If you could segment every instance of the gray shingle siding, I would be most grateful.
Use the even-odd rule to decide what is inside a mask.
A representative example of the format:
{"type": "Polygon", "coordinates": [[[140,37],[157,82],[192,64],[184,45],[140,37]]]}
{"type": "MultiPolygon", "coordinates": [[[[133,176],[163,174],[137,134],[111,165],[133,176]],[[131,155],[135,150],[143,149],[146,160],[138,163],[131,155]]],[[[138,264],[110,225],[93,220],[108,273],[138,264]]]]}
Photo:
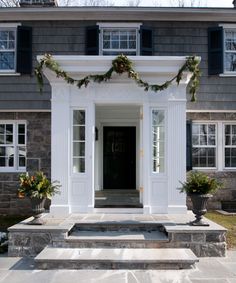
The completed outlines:
{"type": "MultiPolygon", "coordinates": [[[[184,56],[191,55],[197,55],[202,57],[201,65],[202,77],[196,103],[188,103],[188,109],[221,110],[232,110],[236,109],[236,78],[230,77],[208,76],[207,57],[208,45],[207,28],[218,25],[216,23],[206,22],[157,22],[143,22],[145,26],[153,27],[154,33],[154,55],[184,56]]],[[[22,22],[22,25],[32,26],[33,30],[33,65],[36,66],[36,56],[46,53],[58,55],[85,55],[85,28],[97,23],[93,21],[37,21],[35,22],[22,22]]],[[[46,85],[44,89],[43,96],[39,94],[35,78],[32,71],[32,76],[25,75],[19,76],[0,76],[0,109],[50,109],[50,86],[46,85]]]]}

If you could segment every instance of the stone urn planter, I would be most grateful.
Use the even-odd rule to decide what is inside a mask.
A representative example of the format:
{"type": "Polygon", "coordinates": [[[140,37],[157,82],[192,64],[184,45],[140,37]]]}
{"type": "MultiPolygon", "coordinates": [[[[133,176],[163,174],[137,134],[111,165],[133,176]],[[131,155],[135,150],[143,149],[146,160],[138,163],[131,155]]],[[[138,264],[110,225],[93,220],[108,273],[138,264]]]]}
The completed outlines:
{"type": "Polygon", "coordinates": [[[20,186],[18,190],[18,194],[19,198],[26,197],[30,198],[33,214],[34,219],[26,224],[35,225],[40,225],[44,224],[44,222],[41,216],[44,211],[45,211],[44,206],[46,199],[49,198],[49,199],[54,195],[59,192],[59,188],[60,186],[58,181],[55,181],[51,182],[46,176],[43,172],[39,171],[34,174],[35,175],[30,175],[26,173],[20,175],[20,186]]]}
{"type": "Polygon", "coordinates": [[[181,192],[185,192],[190,198],[192,203],[192,210],[195,215],[195,220],[190,222],[189,224],[195,226],[209,226],[209,224],[203,221],[203,216],[207,211],[207,204],[208,200],[212,197],[212,194],[222,187],[222,185],[217,179],[213,178],[211,178],[207,175],[201,172],[195,171],[193,171],[188,174],[186,182],[180,184],[182,184],[181,192]]]}
{"type": "Polygon", "coordinates": [[[214,195],[211,194],[188,194],[191,200],[193,208],[192,209],[193,213],[195,214],[195,218],[196,218],[194,221],[190,222],[191,225],[196,226],[209,226],[209,224],[203,221],[203,216],[207,211],[207,203],[209,199],[214,195]]]}
{"type": "Polygon", "coordinates": [[[42,198],[42,199],[34,197],[32,198],[31,199],[31,205],[33,213],[33,215],[34,219],[31,221],[27,223],[30,225],[40,225],[44,224],[44,222],[42,218],[42,214],[45,210],[44,206],[45,204],[46,198],[42,198]]]}

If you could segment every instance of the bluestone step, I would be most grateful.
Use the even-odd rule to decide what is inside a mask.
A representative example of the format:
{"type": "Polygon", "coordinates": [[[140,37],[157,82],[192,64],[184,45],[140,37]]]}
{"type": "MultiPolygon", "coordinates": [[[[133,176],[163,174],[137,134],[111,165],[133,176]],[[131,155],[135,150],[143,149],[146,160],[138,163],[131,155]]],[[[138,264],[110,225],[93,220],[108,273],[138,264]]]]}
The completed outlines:
{"type": "Polygon", "coordinates": [[[105,249],[101,248],[91,249],[81,249],[59,248],[46,247],[35,259],[35,264],[38,269],[187,269],[192,267],[195,263],[199,261],[190,249],[105,249]]]}

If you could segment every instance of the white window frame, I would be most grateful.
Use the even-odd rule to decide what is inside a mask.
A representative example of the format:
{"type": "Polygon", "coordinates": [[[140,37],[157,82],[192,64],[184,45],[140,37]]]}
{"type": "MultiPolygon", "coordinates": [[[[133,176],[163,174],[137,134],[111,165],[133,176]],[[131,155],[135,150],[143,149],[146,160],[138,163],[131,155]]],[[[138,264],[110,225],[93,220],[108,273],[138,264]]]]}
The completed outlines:
{"type": "Polygon", "coordinates": [[[230,121],[228,122],[224,122],[223,125],[222,129],[223,131],[223,166],[224,170],[236,170],[236,166],[234,167],[226,167],[225,164],[225,149],[228,148],[235,148],[236,150],[236,145],[225,145],[225,126],[228,125],[232,126],[232,125],[236,126],[236,123],[234,122],[230,122],[230,121]]]}
{"type": "MultiPolygon", "coordinates": [[[[99,55],[103,55],[103,51],[104,53],[103,44],[103,31],[108,29],[113,30],[132,30],[132,29],[136,31],[136,55],[132,55],[132,56],[136,56],[140,55],[140,32],[139,32],[141,24],[143,23],[100,23],[100,22],[96,24],[99,26],[99,32],[100,30],[99,37],[99,55]]],[[[110,49],[106,51],[108,51],[121,52],[119,53],[126,52],[134,52],[134,49],[110,49]]],[[[108,56],[106,55],[104,55],[104,56],[108,56]]]]}
{"type": "Polygon", "coordinates": [[[167,113],[166,109],[157,107],[151,107],[150,110],[150,139],[151,147],[150,145],[151,153],[150,151],[151,161],[151,171],[153,175],[160,176],[164,175],[166,172],[167,153],[166,151],[167,139],[167,126],[166,128],[167,122],[167,113]],[[164,153],[163,160],[164,158],[163,165],[164,163],[164,168],[162,172],[158,172],[153,170],[153,160],[154,162],[153,153],[153,134],[152,130],[153,124],[152,115],[153,111],[163,111],[164,115],[164,122],[163,126],[164,132],[164,141],[163,139],[164,145],[164,153]]]}
{"type": "MultiPolygon", "coordinates": [[[[223,73],[219,75],[223,77],[226,76],[236,76],[236,71],[226,71],[225,66],[225,56],[226,52],[225,47],[225,32],[228,30],[234,30],[236,33],[236,24],[219,24],[219,26],[223,28],[223,73]]],[[[236,56],[236,52],[235,50],[235,54],[236,56]]]]}
{"type": "Polygon", "coordinates": [[[87,139],[87,124],[86,122],[88,117],[87,116],[87,109],[85,108],[72,108],[71,111],[71,174],[76,176],[80,175],[84,176],[87,172],[87,139]],[[81,125],[78,124],[77,126],[84,126],[85,128],[85,140],[83,141],[76,141],[79,142],[84,142],[85,144],[85,154],[86,155],[77,157],[78,158],[84,158],[84,162],[85,170],[84,172],[74,172],[73,167],[73,161],[74,157],[73,146],[74,141],[73,136],[73,130],[75,123],[74,125],[73,119],[73,115],[74,111],[84,111],[85,113],[85,124],[81,125]]]}
{"type": "MultiPolygon", "coordinates": [[[[0,167],[0,173],[3,172],[25,172],[26,170],[26,166],[22,167],[19,167],[18,164],[19,162],[18,157],[18,148],[21,147],[21,146],[26,148],[26,161],[27,159],[27,122],[24,120],[0,120],[0,124],[12,124],[13,126],[13,143],[6,146],[10,146],[14,147],[14,167],[0,167]],[[18,144],[18,125],[20,124],[24,124],[25,126],[25,143],[24,145],[18,144]]],[[[5,146],[6,144],[2,145],[5,146]]],[[[1,143],[0,145],[1,147],[1,143]]]]}
{"type": "Polygon", "coordinates": [[[215,145],[193,145],[193,142],[192,144],[192,148],[215,148],[215,154],[216,154],[215,158],[215,162],[216,166],[214,167],[193,167],[193,170],[216,170],[218,166],[218,126],[216,122],[214,121],[192,121],[192,125],[195,124],[211,125],[215,125],[215,145]]]}
{"type": "Polygon", "coordinates": [[[15,48],[10,50],[11,49],[5,50],[0,50],[0,53],[5,52],[14,52],[14,68],[9,70],[10,69],[0,69],[0,75],[5,74],[16,74],[16,70],[17,54],[17,27],[21,25],[20,23],[0,23],[0,31],[14,31],[15,37],[15,48]]]}
{"type": "Polygon", "coordinates": [[[193,167],[193,170],[208,171],[226,171],[224,172],[231,171],[236,171],[236,167],[225,167],[225,155],[224,151],[225,147],[225,135],[224,126],[227,125],[236,125],[236,122],[231,120],[221,120],[223,121],[215,120],[192,120],[192,124],[196,123],[199,124],[216,124],[216,166],[215,168],[203,167],[193,167]]]}

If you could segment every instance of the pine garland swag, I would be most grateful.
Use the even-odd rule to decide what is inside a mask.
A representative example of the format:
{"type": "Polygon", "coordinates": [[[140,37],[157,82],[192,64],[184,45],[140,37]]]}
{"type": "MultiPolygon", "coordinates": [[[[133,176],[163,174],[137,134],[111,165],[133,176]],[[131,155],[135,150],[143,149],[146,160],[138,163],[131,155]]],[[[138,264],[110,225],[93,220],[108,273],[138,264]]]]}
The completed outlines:
{"type": "Polygon", "coordinates": [[[143,88],[146,91],[151,90],[155,92],[161,91],[168,88],[174,81],[179,85],[179,84],[183,77],[183,73],[189,71],[192,75],[189,84],[189,91],[191,95],[191,100],[192,102],[196,101],[196,93],[199,86],[200,72],[199,66],[200,60],[195,56],[190,56],[186,57],[186,61],[183,66],[179,69],[178,73],[171,79],[160,85],[156,84],[150,84],[140,78],[138,73],[134,70],[132,66],[133,64],[131,60],[129,60],[127,56],[123,55],[118,55],[112,62],[112,66],[106,73],[97,75],[88,75],[81,79],[80,80],[74,79],[61,69],[59,65],[53,58],[51,54],[45,54],[35,69],[35,73],[39,87],[40,93],[42,93],[44,84],[43,75],[43,67],[47,68],[54,72],[58,78],[62,78],[69,84],[76,85],[79,89],[83,86],[86,87],[91,81],[99,83],[107,81],[111,79],[113,72],[120,74],[127,73],[129,78],[134,80],[138,86],[143,88]]]}

